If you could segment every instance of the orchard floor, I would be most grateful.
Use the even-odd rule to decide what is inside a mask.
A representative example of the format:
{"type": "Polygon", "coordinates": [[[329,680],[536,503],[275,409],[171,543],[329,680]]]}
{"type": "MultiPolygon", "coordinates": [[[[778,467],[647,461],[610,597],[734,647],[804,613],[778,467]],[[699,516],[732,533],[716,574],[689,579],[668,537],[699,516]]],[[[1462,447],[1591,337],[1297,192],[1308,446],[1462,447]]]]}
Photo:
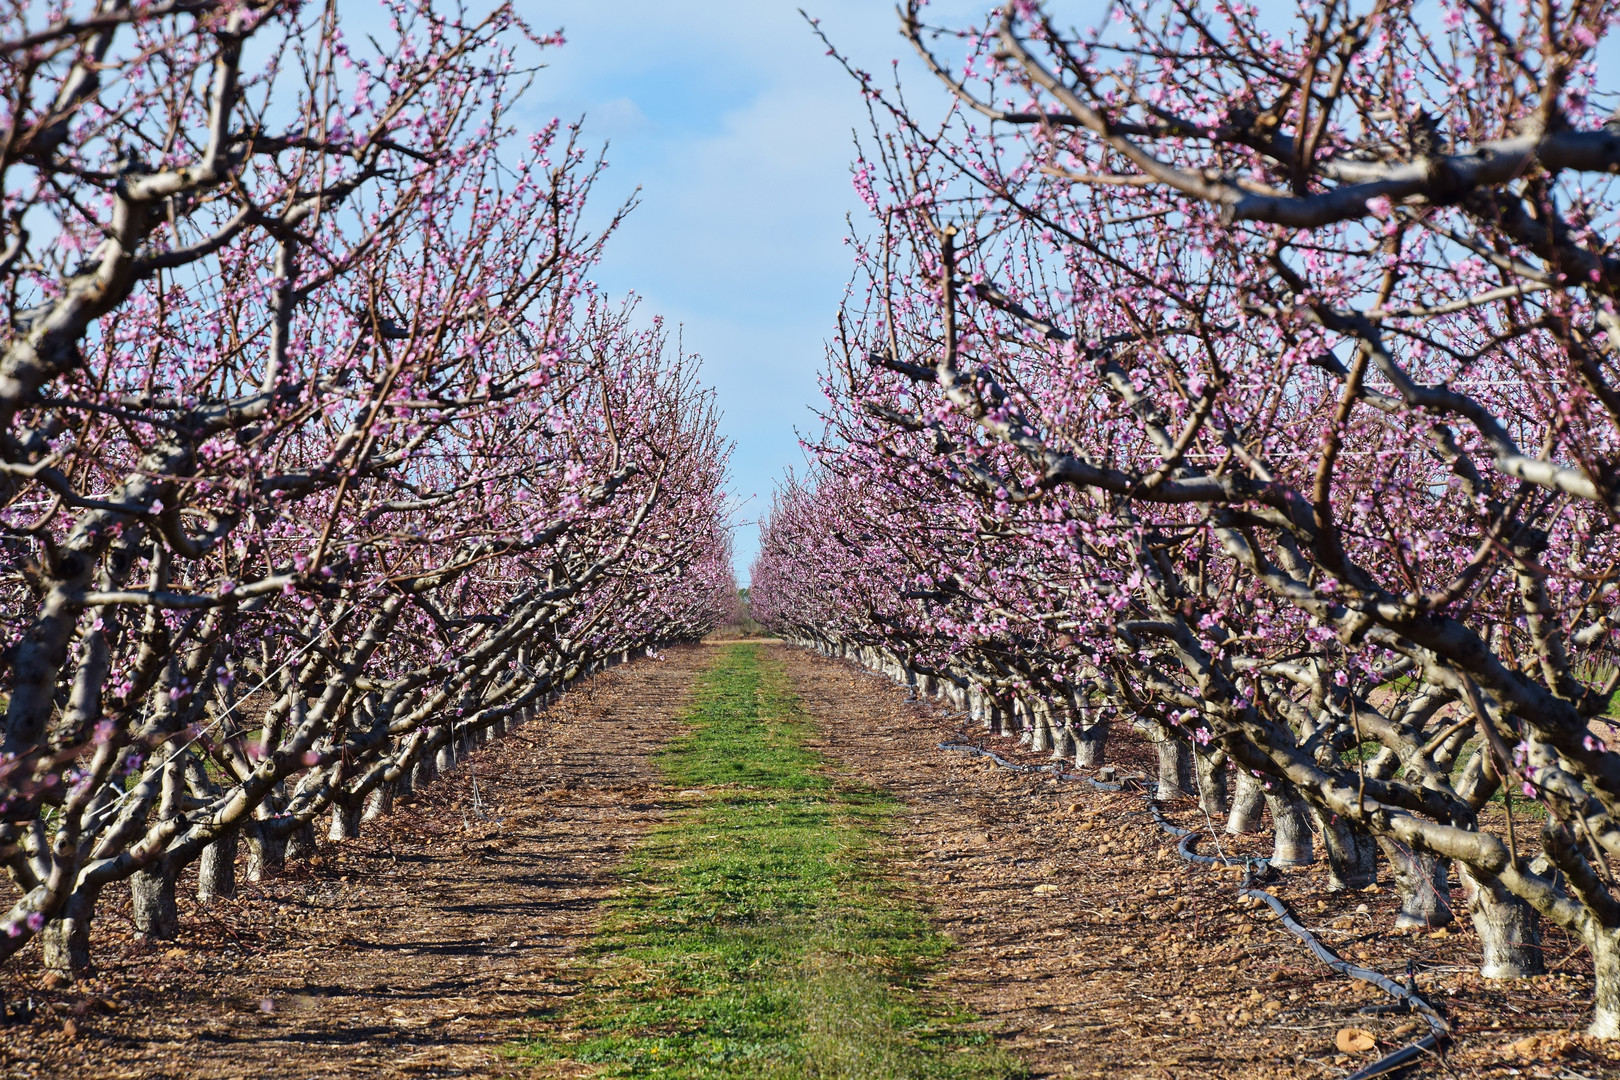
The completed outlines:
{"type": "Polygon", "coordinates": [[[498,1051],[533,1016],[568,996],[565,963],[595,930],[600,902],[614,890],[615,868],[633,842],[673,805],[650,756],[676,732],[695,676],[710,661],[712,650],[693,646],[603,673],[567,695],[550,713],[480,750],[382,821],[364,826],[361,840],[321,845],[321,855],[202,913],[182,908],[180,940],[144,946],[131,935],[126,888],[104,905],[93,950],[102,974],[87,985],[59,992],[19,987],[17,971],[5,970],[0,991],[9,1002],[31,994],[49,1015],[28,1025],[0,1026],[0,1077],[170,1078],[443,1077],[511,1075],[498,1051]]]}
{"type": "MultiPolygon", "coordinates": [[[[98,977],[68,990],[42,989],[31,951],[0,971],[0,995],[35,1002],[35,1021],[0,1028],[0,1076],[175,1078],[545,1076],[499,1052],[565,1004],[623,856],[641,835],[684,807],[681,793],[664,783],[651,755],[677,732],[696,677],[716,653],[699,645],[609,671],[568,697],[551,714],[478,753],[356,841],[322,845],[320,856],[205,912],[183,910],[180,940],[148,945],[135,939],[120,899],[110,894],[97,928],[98,977]]],[[[908,806],[893,873],[956,944],[932,988],[962,1004],[1037,1076],[1220,1077],[1343,1077],[1363,1062],[1333,1049],[1340,1027],[1365,1028],[1389,1048],[1406,1040],[1408,1020],[1357,1013],[1381,998],[1335,977],[1267,918],[1238,907],[1232,878],[1185,865],[1147,816],[1139,797],[997,768],[938,744],[980,734],[858,668],[771,645],[821,735],[810,742],[852,783],[884,788],[908,806]]],[[[1334,948],[1393,975],[1414,959],[1424,992],[1445,1003],[1460,1036],[1448,1070],[1431,1066],[1421,1075],[1581,1077],[1620,1076],[1620,1056],[1576,1035],[1590,990],[1590,960],[1559,933],[1546,939],[1550,978],[1487,985],[1471,974],[1467,919],[1442,937],[1384,935],[1395,902],[1389,891],[1330,895],[1319,872],[1290,873],[1275,889],[1334,948]]],[[[1114,749],[1123,770],[1148,770],[1146,750],[1123,739],[1114,749]]]]}

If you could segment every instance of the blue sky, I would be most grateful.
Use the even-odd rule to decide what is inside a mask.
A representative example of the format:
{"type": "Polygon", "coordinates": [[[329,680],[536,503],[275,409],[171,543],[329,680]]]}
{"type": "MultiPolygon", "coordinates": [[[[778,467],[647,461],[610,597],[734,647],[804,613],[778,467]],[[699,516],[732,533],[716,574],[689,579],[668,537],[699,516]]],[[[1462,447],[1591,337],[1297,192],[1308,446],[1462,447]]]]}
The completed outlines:
{"type": "MultiPolygon", "coordinates": [[[[684,327],[685,345],[703,357],[705,380],[718,389],[725,433],[737,443],[731,479],[739,501],[735,570],[742,581],[758,547],[755,521],[767,510],[775,478],[804,460],[795,430],[813,434],[823,351],[852,266],[845,217],[863,210],[848,183],[853,131],[865,125],[865,110],[853,83],[828,55],[791,2],[775,0],[567,0],[521,7],[535,29],[564,28],[569,43],[551,52],[529,100],[536,117],[585,115],[588,135],[609,142],[609,173],[597,195],[603,211],[640,185],[642,203],[612,244],[598,278],[615,295],[634,290],[643,297],[643,315],[658,313],[684,327]]],[[[842,49],[868,70],[883,72],[896,57],[918,95],[933,91],[898,33],[897,15],[887,0],[814,0],[805,6],[842,49]]],[[[967,14],[986,5],[966,0],[932,4],[938,14],[967,14]]]]}

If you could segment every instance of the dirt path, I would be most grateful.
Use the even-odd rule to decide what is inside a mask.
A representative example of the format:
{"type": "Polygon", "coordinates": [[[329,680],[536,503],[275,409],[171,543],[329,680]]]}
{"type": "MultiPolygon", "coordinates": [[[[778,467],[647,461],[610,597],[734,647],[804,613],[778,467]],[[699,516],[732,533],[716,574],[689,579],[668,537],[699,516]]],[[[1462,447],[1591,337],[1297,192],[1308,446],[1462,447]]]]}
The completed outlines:
{"type": "Polygon", "coordinates": [[[564,699],[550,714],[477,753],[355,842],[321,845],[320,856],[201,915],[183,906],[180,940],[152,947],[131,938],[127,912],[111,894],[97,929],[98,978],[67,991],[40,991],[25,959],[5,972],[7,999],[33,996],[41,1014],[34,1023],[0,1030],[0,1075],[177,1078],[498,1076],[514,1071],[495,1051],[523,1029],[525,1019],[568,994],[556,971],[595,930],[599,903],[614,887],[614,869],[631,843],[665,814],[664,793],[650,755],[676,731],[695,675],[713,655],[709,648],[690,647],[604,673],[564,699]],[[464,825],[474,774],[492,822],[464,825]]]}
{"type": "MultiPolygon", "coordinates": [[[[1333,1044],[1337,1030],[1350,1025],[1376,1034],[1384,1052],[1408,1041],[1410,1018],[1360,1015],[1358,1008],[1387,1000],[1376,991],[1334,976],[1270,921],[1238,905],[1234,879],[1186,864],[1149,820],[1139,796],[1100,793],[1085,785],[999,769],[973,756],[940,750],[939,743],[962,738],[959,722],[930,705],[904,703],[902,689],[851,664],[830,662],[797,649],[780,653],[807,711],[822,723],[821,750],[867,783],[884,787],[911,807],[910,861],[895,868],[931,901],[938,925],[958,944],[940,985],[993,1026],[1003,1045],[1027,1060],[1037,1076],[1188,1078],[1342,1077],[1373,1057],[1338,1054],[1333,1044]]],[[[1387,887],[1371,893],[1328,894],[1319,868],[1290,874],[1276,889],[1329,944],[1371,966],[1399,975],[1408,956],[1419,964],[1424,991],[1447,1004],[1460,1038],[1452,1063],[1470,1076],[1620,1075],[1609,1049],[1565,1033],[1584,1026],[1583,984],[1566,976],[1486,984],[1472,974],[1477,960],[1465,918],[1446,935],[1403,937],[1377,931],[1391,925],[1395,901],[1387,887]]],[[[1127,739],[1110,748],[1115,760],[1148,773],[1154,766],[1146,746],[1127,739]]],[[[1573,946],[1549,934],[1549,960],[1573,951],[1573,946]]],[[[1206,823],[1190,808],[1177,816],[1187,828],[1206,823]]],[[[1018,755],[1008,739],[993,741],[1000,753],[1018,755]]],[[[1228,852],[1245,845],[1228,838],[1228,852]]]]}

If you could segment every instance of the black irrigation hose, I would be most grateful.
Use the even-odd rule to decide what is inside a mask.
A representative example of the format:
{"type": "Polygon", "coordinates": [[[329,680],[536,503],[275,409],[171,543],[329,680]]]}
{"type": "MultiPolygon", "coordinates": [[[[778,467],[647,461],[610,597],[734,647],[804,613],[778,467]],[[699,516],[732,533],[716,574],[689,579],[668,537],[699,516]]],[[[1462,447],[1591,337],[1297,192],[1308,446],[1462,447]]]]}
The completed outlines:
{"type": "Polygon", "coordinates": [[[966,752],[989,758],[1002,767],[1018,773],[1052,772],[1059,779],[1076,779],[1085,780],[1096,789],[1113,792],[1125,790],[1125,784],[1099,781],[1079,773],[1063,772],[1059,763],[1043,766],[1026,765],[1013,762],[994,752],[973,744],[951,743],[940,743],[937,748],[944,750],[966,752]]]}
{"type": "Polygon", "coordinates": [[[1241,895],[1264,901],[1275,911],[1284,927],[1305,943],[1319,959],[1340,974],[1375,985],[1424,1019],[1430,1028],[1429,1035],[1370,1064],[1345,1080],[1367,1080],[1390,1073],[1427,1055],[1437,1055],[1440,1049],[1450,1041],[1451,1031],[1449,1023],[1411,987],[1404,987],[1378,972],[1346,962],[1321,943],[1294,918],[1284,901],[1265,890],[1247,888],[1241,895]]]}
{"type": "Polygon", "coordinates": [[[940,743],[938,749],[968,752],[989,758],[1002,767],[1020,773],[1053,772],[1061,778],[1081,778],[1079,773],[1063,773],[1059,763],[1043,766],[1039,766],[1015,763],[994,752],[972,744],[940,743]]]}
{"type": "Polygon", "coordinates": [[[1180,828],[1165,818],[1157,803],[1149,803],[1154,820],[1167,832],[1180,838],[1176,849],[1185,859],[1202,864],[1247,865],[1251,872],[1245,876],[1245,887],[1240,895],[1264,901],[1277,915],[1283,926],[1308,946],[1315,956],[1339,974],[1377,986],[1411,1011],[1420,1014],[1430,1027],[1430,1034],[1375,1061],[1352,1074],[1345,1080],[1367,1080],[1386,1075],[1416,1062],[1425,1055],[1436,1055],[1451,1037],[1450,1025],[1411,987],[1404,987],[1376,971],[1350,964],[1324,945],[1293,917],[1285,902],[1266,890],[1247,887],[1250,881],[1271,869],[1265,858],[1243,859],[1199,855],[1191,850],[1199,837],[1198,833],[1180,828]]]}
{"type": "MultiPolygon", "coordinates": [[[[1410,1010],[1421,1015],[1430,1028],[1430,1034],[1383,1057],[1348,1076],[1344,1080],[1370,1080],[1393,1073],[1428,1056],[1437,1056],[1451,1040],[1451,1025],[1411,987],[1404,987],[1378,972],[1349,963],[1330,950],[1295,919],[1284,901],[1267,891],[1246,886],[1272,873],[1268,859],[1202,855],[1191,850],[1201,836],[1195,831],[1183,829],[1164,817],[1158,804],[1149,797],[1150,810],[1156,823],[1165,831],[1178,838],[1177,851],[1185,860],[1202,865],[1242,865],[1249,868],[1240,896],[1262,900],[1277,914],[1282,925],[1308,946],[1315,956],[1339,974],[1375,985],[1410,1010]]],[[[1124,791],[1124,783],[1106,783],[1077,773],[1064,773],[1060,764],[1040,766],[1017,764],[992,751],[971,744],[941,743],[938,749],[973,753],[990,759],[1002,767],[1021,773],[1052,772],[1060,779],[1085,779],[1098,790],[1124,791]]]]}
{"type": "Polygon", "coordinates": [[[1179,838],[1177,848],[1178,854],[1188,861],[1204,865],[1243,866],[1250,869],[1250,880],[1264,880],[1273,876],[1268,858],[1262,857],[1247,857],[1209,856],[1196,853],[1192,849],[1201,837],[1196,831],[1180,828],[1164,817],[1158,803],[1150,801],[1150,811],[1155,822],[1165,831],[1179,838]]]}

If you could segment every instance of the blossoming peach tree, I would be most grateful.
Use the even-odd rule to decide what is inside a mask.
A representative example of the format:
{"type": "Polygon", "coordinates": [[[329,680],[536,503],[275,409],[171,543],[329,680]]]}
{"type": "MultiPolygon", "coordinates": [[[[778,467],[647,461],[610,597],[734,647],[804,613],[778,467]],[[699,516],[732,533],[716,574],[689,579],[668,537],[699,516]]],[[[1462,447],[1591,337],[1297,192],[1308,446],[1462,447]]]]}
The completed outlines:
{"type": "Polygon", "coordinates": [[[1080,748],[1112,708],[1163,743],[1160,796],[1185,786],[1218,803],[1227,784],[1238,829],[1270,803],[1283,860],[1310,858],[1309,813],[1338,885],[1363,885],[1387,856],[1409,925],[1446,921],[1449,873],[1458,873],[1491,977],[1539,970],[1538,921],[1564,926],[1591,950],[1596,981],[1592,1033],[1620,1037],[1619,759],[1600,721],[1617,686],[1616,515],[1620,510],[1620,254],[1616,250],[1620,114],[1600,79],[1618,9],[1611,3],[1303,4],[1286,20],[1240,3],[1119,5],[1099,28],[1067,28],[1042,4],[1014,0],[971,27],[934,27],[916,1],[903,10],[903,29],[943,87],[937,116],[852,67],[875,121],[854,177],[874,223],[856,242],[859,274],[829,371],[828,425],[816,476],[779,494],[752,589],[763,620],[826,647],[880,650],[904,671],[954,687],[992,722],[1019,725],[1036,745],[1080,748]]]}
{"type": "Polygon", "coordinates": [[[340,840],[475,744],[530,716],[577,677],[665,642],[698,636],[730,609],[733,595],[721,492],[728,453],[693,359],[671,352],[664,330],[607,301],[587,279],[618,216],[591,233],[581,215],[601,162],[584,151],[578,130],[554,123],[523,133],[513,114],[540,52],[561,42],[529,31],[507,4],[479,17],[426,0],[391,0],[364,49],[344,35],[341,4],[246,0],[143,4],[14,4],[0,24],[0,59],[8,91],[0,115],[6,321],[0,332],[0,590],[6,711],[0,762],[0,855],[17,890],[0,921],[0,959],[42,935],[46,966],[70,976],[88,967],[91,918],[104,888],[129,880],[138,929],[158,939],[174,935],[176,875],[195,861],[202,900],[234,890],[239,837],[253,877],[311,849],[318,816],[340,840]]]}

